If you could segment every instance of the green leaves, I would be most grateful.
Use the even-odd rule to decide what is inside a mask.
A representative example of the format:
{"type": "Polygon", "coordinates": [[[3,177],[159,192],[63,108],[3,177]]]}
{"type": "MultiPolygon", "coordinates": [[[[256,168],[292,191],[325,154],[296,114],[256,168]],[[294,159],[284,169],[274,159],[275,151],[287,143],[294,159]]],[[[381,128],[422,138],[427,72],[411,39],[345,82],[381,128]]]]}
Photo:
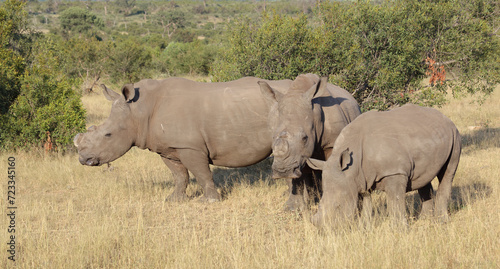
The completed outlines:
{"type": "Polygon", "coordinates": [[[313,57],[313,52],[309,50],[307,46],[311,41],[311,31],[308,26],[307,17],[303,15],[297,18],[281,15],[265,13],[260,24],[254,24],[247,18],[235,23],[229,31],[228,42],[221,57],[216,64],[212,74],[215,81],[223,81],[236,79],[245,76],[255,76],[267,79],[294,78],[299,71],[310,69],[311,61],[313,57]],[[227,63],[227,67],[223,67],[227,63]]]}
{"type": "Polygon", "coordinates": [[[216,81],[236,79],[242,76],[257,76],[268,79],[293,78],[301,73],[313,72],[322,75],[329,75],[331,82],[345,88],[352,93],[365,110],[376,109],[383,110],[409,102],[430,106],[444,104],[446,90],[489,93],[500,81],[500,41],[498,35],[500,13],[498,1],[486,0],[453,0],[443,1],[393,0],[375,4],[367,1],[322,3],[310,19],[303,15],[297,17],[265,13],[257,23],[246,18],[232,24],[226,39],[226,46],[214,65],[212,73],[216,81]],[[429,77],[432,83],[421,83],[429,77]],[[321,22],[317,23],[318,16],[321,22]]]}
{"type": "Polygon", "coordinates": [[[115,82],[119,81],[134,82],[148,76],[149,67],[151,64],[152,55],[146,48],[134,40],[134,38],[127,38],[120,42],[115,43],[112,49],[113,53],[109,56],[108,71],[112,78],[115,82]]]}
{"type": "Polygon", "coordinates": [[[104,24],[103,20],[92,13],[86,9],[78,7],[71,7],[61,12],[60,16],[60,20],[61,28],[65,31],[72,31],[78,33],[83,33],[87,34],[91,36],[96,34],[98,29],[103,28],[104,24]]]}
{"type": "Polygon", "coordinates": [[[64,71],[59,53],[60,50],[52,40],[31,35],[30,30],[26,22],[26,13],[22,11],[23,4],[19,1],[8,1],[0,7],[0,26],[2,30],[0,37],[1,44],[0,51],[0,103],[2,112],[0,116],[0,148],[7,149],[19,148],[36,146],[46,142],[50,134],[50,147],[63,149],[70,144],[73,136],[85,129],[85,114],[78,95],[73,89],[73,81],[69,80],[64,71]]]}

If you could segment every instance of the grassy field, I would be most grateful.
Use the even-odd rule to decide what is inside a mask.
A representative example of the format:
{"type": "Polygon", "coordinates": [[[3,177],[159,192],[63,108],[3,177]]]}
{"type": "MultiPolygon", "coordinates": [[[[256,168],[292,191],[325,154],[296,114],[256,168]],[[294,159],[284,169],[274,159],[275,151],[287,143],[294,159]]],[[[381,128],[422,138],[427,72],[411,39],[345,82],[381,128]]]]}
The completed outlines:
{"type": "MultiPolygon", "coordinates": [[[[0,154],[0,171],[3,175],[0,208],[0,253],[0,268],[111,268],[500,268],[500,262],[500,102],[500,87],[493,94],[484,104],[471,103],[472,97],[452,101],[440,110],[455,122],[461,132],[464,146],[461,161],[454,183],[452,199],[449,205],[452,220],[447,224],[415,219],[415,212],[419,206],[417,193],[406,194],[410,224],[407,230],[393,230],[384,214],[386,205],[383,194],[376,194],[374,200],[376,212],[372,230],[365,230],[355,225],[332,232],[320,232],[308,222],[307,216],[283,211],[282,207],[287,198],[284,194],[287,188],[284,180],[271,180],[269,160],[252,167],[237,169],[214,168],[215,180],[224,198],[221,202],[210,204],[196,202],[202,190],[194,180],[188,185],[188,195],[193,199],[184,203],[165,203],[164,198],[174,190],[171,174],[155,153],[134,149],[112,164],[113,170],[102,167],[88,167],[80,165],[76,153],[47,155],[42,150],[25,153],[0,154]],[[16,262],[8,261],[9,223],[7,204],[7,160],[10,155],[16,157],[16,262]]],[[[100,123],[109,113],[110,105],[101,94],[82,97],[87,108],[89,125],[100,123]]]]}

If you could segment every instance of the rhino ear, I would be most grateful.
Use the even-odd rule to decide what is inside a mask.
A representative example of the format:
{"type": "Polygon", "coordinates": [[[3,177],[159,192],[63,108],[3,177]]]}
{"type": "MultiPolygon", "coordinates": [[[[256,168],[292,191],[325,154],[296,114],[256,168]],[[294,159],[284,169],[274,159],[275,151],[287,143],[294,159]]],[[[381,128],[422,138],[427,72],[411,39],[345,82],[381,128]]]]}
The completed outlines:
{"type": "Polygon", "coordinates": [[[348,166],[352,165],[352,160],[351,153],[349,150],[349,148],[345,149],[340,155],[339,159],[340,167],[342,171],[348,168],[348,166]]]}
{"type": "Polygon", "coordinates": [[[260,87],[261,92],[267,101],[271,103],[270,104],[277,102],[282,99],[283,94],[280,92],[271,88],[267,82],[263,81],[259,81],[258,83],[260,87]]]}
{"type": "Polygon", "coordinates": [[[134,100],[135,96],[135,89],[133,84],[125,84],[122,89],[122,93],[124,97],[126,102],[130,102],[130,101],[134,100]]]}
{"type": "Polygon", "coordinates": [[[303,94],[304,98],[308,99],[306,100],[311,100],[316,97],[322,95],[326,89],[328,82],[328,78],[326,77],[322,77],[318,83],[314,85],[303,94]]]}
{"type": "Polygon", "coordinates": [[[311,158],[307,158],[306,161],[306,162],[311,169],[318,170],[324,170],[324,166],[326,162],[321,160],[311,158]]]}
{"type": "Polygon", "coordinates": [[[109,101],[113,101],[119,98],[120,96],[119,94],[108,88],[103,84],[101,86],[103,89],[103,93],[107,100],[108,99],[109,101]]]}

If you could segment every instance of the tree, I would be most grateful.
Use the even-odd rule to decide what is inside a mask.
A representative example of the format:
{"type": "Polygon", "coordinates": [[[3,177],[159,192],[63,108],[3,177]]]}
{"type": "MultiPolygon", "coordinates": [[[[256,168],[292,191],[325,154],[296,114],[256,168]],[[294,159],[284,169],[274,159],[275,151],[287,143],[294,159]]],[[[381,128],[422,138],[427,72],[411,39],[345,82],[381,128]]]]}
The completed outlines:
{"type": "Polygon", "coordinates": [[[83,84],[84,91],[90,92],[100,79],[100,78],[106,74],[106,64],[110,57],[109,57],[112,47],[112,43],[108,41],[99,41],[96,37],[84,38],[80,38],[74,37],[67,41],[63,41],[62,47],[64,48],[62,53],[64,56],[64,63],[65,69],[68,75],[74,78],[78,78],[79,82],[83,84]]]}
{"type": "Polygon", "coordinates": [[[115,2],[116,4],[124,14],[125,16],[129,15],[131,11],[134,7],[136,3],[136,0],[116,0],[115,2]]]}
{"type": "Polygon", "coordinates": [[[149,67],[151,64],[152,58],[151,51],[141,45],[133,38],[129,38],[115,43],[111,49],[107,69],[112,79],[116,82],[124,82],[128,83],[135,82],[144,77],[148,77],[149,67]]]}
{"type": "Polygon", "coordinates": [[[172,36],[176,31],[177,29],[186,27],[185,26],[186,21],[185,16],[186,16],[184,12],[177,10],[173,9],[175,10],[170,10],[162,11],[158,12],[155,17],[157,23],[161,25],[163,29],[163,33],[162,36],[165,37],[165,33],[168,37],[168,38],[172,38],[172,36]]]}
{"type": "Polygon", "coordinates": [[[213,51],[212,47],[205,45],[200,41],[189,42],[191,43],[172,42],[163,50],[158,60],[158,65],[162,70],[170,75],[188,74],[199,74],[208,75],[210,63],[213,61],[213,51]]]}
{"type": "Polygon", "coordinates": [[[70,32],[78,33],[82,34],[86,34],[90,36],[96,35],[98,29],[102,28],[104,25],[104,21],[86,9],[78,7],[71,7],[61,12],[60,17],[60,23],[61,27],[66,35],[70,32]]]}
{"type": "Polygon", "coordinates": [[[308,26],[307,17],[304,15],[297,18],[284,15],[279,15],[275,13],[264,13],[261,23],[255,23],[248,19],[243,19],[234,23],[230,28],[226,43],[214,65],[212,72],[215,81],[224,81],[236,79],[245,76],[255,76],[267,79],[291,79],[302,73],[310,71],[314,71],[311,67],[313,64],[314,53],[308,48],[311,42],[311,31],[308,26]]]}
{"type": "Polygon", "coordinates": [[[4,2],[0,9],[0,116],[7,113],[11,105],[20,93],[20,77],[24,71],[26,65],[24,61],[24,57],[28,56],[30,52],[31,32],[27,25],[28,25],[26,12],[23,9],[24,5],[19,1],[8,0],[4,2]]]}
{"type": "Polygon", "coordinates": [[[322,2],[311,18],[321,17],[321,22],[309,20],[304,16],[298,18],[287,15],[270,15],[266,12],[258,22],[242,19],[230,26],[224,47],[214,63],[212,73],[216,81],[230,80],[249,75],[270,79],[293,78],[301,73],[313,72],[325,76],[330,76],[330,81],[350,91],[360,103],[364,110],[375,109],[383,110],[409,102],[430,106],[443,104],[446,90],[490,93],[500,80],[499,4],[492,0],[444,0],[440,1],[422,0],[392,0],[374,4],[366,1],[346,2],[322,2]],[[421,83],[425,77],[430,79],[426,86],[421,83]]]}
{"type": "Polygon", "coordinates": [[[0,8],[0,25],[2,29],[0,36],[1,47],[0,72],[1,76],[5,76],[6,81],[0,81],[2,113],[0,117],[0,148],[7,149],[35,146],[47,141],[50,135],[50,145],[62,149],[71,143],[73,135],[85,129],[85,113],[78,95],[71,88],[75,85],[66,76],[62,68],[59,53],[60,49],[49,39],[33,35],[27,23],[27,14],[23,11],[24,3],[16,0],[8,0],[0,8]]]}

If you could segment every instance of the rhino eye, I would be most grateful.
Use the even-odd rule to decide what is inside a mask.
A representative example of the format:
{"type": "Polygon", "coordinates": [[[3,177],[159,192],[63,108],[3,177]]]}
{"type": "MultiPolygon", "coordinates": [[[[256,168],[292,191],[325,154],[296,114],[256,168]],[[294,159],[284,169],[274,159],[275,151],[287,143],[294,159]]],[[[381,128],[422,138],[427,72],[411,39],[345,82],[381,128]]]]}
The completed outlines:
{"type": "Polygon", "coordinates": [[[111,133],[107,133],[106,132],[105,137],[111,137],[111,133]]]}

